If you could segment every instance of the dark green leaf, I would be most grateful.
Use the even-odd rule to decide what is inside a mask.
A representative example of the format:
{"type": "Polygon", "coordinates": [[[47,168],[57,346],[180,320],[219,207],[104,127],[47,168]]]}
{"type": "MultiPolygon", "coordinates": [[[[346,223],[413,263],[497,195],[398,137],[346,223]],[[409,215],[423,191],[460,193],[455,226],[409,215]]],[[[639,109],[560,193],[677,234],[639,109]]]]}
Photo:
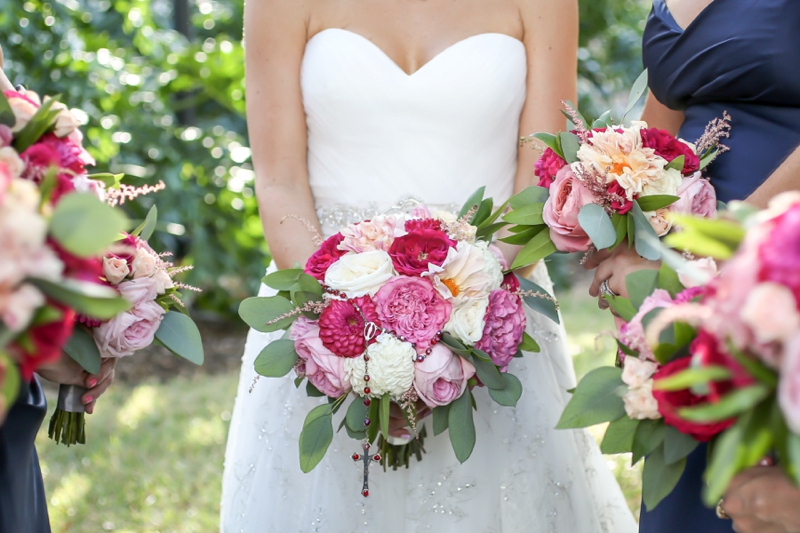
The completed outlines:
{"type": "Polygon", "coordinates": [[[459,218],[463,217],[471,209],[476,206],[479,206],[483,200],[486,187],[482,186],[472,194],[464,204],[461,209],[459,213],[459,218]]]}
{"type": "Polygon", "coordinates": [[[482,200],[475,214],[470,222],[473,226],[478,226],[484,221],[490,217],[492,213],[493,203],[492,198],[487,198],[482,200]]]}
{"type": "Polygon", "coordinates": [[[549,196],[549,189],[538,186],[530,186],[511,197],[508,202],[509,206],[513,209],[517,209],[529,204],[538,203],[545,203],[549,196]]]}
{"type": "Polygon", "coordinates": [[[23,129],[16,133],[14,137],[13,146],[20,154],[38,141],[53,125],[60,111],[52,109],[53,105],[57,102],[61,95],[57,95],[44,102],[23,129]]]}
{"type": "Polygon", "coordinates": [[[654,451],[664,441],[666,432],[666,426],[662,420],[645,419],[640,421],[634,436],[632,450],[632,464],[636,464],[640,459],[654,451]]]}
{"type": "Polygon", "coordinates": [[[168,311],[164,316],[155,336],[156,339],[174,354],[197,365],[202,365],[204,361],[204,351],[200,332],[193,320],[185,314],[174,311],[168,311]]]}
{"type": "Polygon", "coordinates": [[[629,97],[625,112],[623,116],[623,121],[627,115],[635,106],[647,89],[648,83],[648,72],[646,68],[634,83],[629,94],[629,97]]]}
{"type": "Polygon", "coordinates": [[[143,222],[135,229],[130,234],[134,236],[137,236],[146,241],[150,239],[156,228],[158,213],[157,205],[153,205],[148,212],[143,222]]]}
{"type": "Polygon", "coordinates": [[[345,420],[347,427],[356,432],[365,430],[365,426],[364,422],[368,414],[367,406],[364,403],[363,398],[355,397],[349,406],[345,416],[345,420]]]}
{"type": "Polygon", "coordinates": [[[625,414],[624,404],[619,392],[620,388],[625,386],[621,378],[621,369],[613,367],[600,367],[589,372],[578,384],[557,425],[557,429],[567,429],[587,427],[596,424],[616,420],[625,414]]]}
{"type": "Polygon", "coordinates": [[[448,429],[449,410],[450,408],[449,404],[444,406],[438,406],[434,408],[432,412],[434,436],[441,434],[448,429]]]}
{"type": "Polygon", "coordinates": [[[563,157],[568,164],[571,164],[578,161],[577,153],[580,147],[580,139],[574,134],[567,132],[560,132],[558,135],[563,153],[563,157]]]}
{"type": "Polygon", "coordinates": [[[664,460],[667,465],[673,464],[688,456],[691,452],[695,450],[700,443],[692,437],[679,431],[671,426],[666,426],[666,430],[664,442],[664,460]]]}
{"type": "Polygon", "coordinates": [[[448,419],[449,436],[453,449],[458,460],[463,463],[468,459],[474,448],[476,437],[471,400],[472,396],[470,390],[466,389],[462,395],[450,404],[448,419]]]}
{"type": "Polygon", "coordinates": [[[491,360],[486,361],[478,357],[472,357],[472,362],[475,367],[478,378],[490,389],[503,389],[505,386],[505,382],[495,364],[491,360]]]}
{"type": "Polygon", "coordinates": [[[121,210],[113,208],[102,202],[91,193],[73,193],[64,196],[56,205],[50,224],[50,231],[56,241],[69,252],[80,257],[89,257],[100,254],[106,250],[110,244],[116,241],[127,225],[127,219],[121,210]]]}
{"type": "Polygon", "coordinates": [[[537,353],[541,350],[538,344],[528,333],[523,331],[523,337],[522,342],[519,347],[519,349],[524,351],[537,353]]]}
{"type": "Polygon", "coordinates": [[[614,245],[617,239],[617,233],[611,219],[602,207],[594,203],[590,203],[583,206],[580,210],[578,216],[578,220],[581,227],[590,238],[597,249],[601,249],[608,248],[614,245]]]}
{"type": "Polygon", "coordinates": [[[626,287],[632,304],[636,309],[640,308],[644,300],[653,293],[656,288],[659,274],[658,270],[644,269],[630,273],[626,277],[626,287]]]}
{"type": "Polygon", "coordinates": [[[636,201],[641,209],[644,211],[654,211],[668,206],[681,199],[677,196],[667,195],[651,195],[647,196],[641,196],[636,201]]]}
{"type": "Polygon", "coordinates": [[[255,361],[254,366],[257,373],[266,377],[282,377],[288,374],[292,370],[298,359],[298,356],[295,350],[294,343],[291,339],[279,339],[271,342],[260,352],[255,361]]]}
{"type": "Polygon", "coordinates": [[[539,202],[527,204],[504,215],[503,218],[508,223],[520,225],[529,225],[531,226],[543,224],[543,220],[542,215],[544,203],[539,202]]]}
{"type": "Polygon", "coordinates": [[[681,283],[675,270],[665,263],[663,262],[658,276],[657,287],[666,290],[674,298],[679,293],[685,289],[682,283],[681,283]]]}
{"type": "Polygon", "coordinates": [[[538,293],[544,296],[525,295],[523,298],[524,302],[534,311],[542,314],[556,323],[560,323],[560,319],[557,305],[555,301],[544,288],[524,277],[517,275],[517,278],[520,284],[520,288],[524,291],[528,291],[532,293],[538,293]]]}
{"type": "Polygon", "coordinates": [[[301,470],[305,473],[310,472],[321,460],[324,456],[333,438],[332,413],[329,405],[320,405],[310,411],[305,420],[304,425],[299,438],[299,450],[301,470]]]}
{"type": "Polygon", "coordinates": [[[634,242],[637,253],[645,259],[654,260],[658,260],[661,254],[657,248],[650,244],[649,237],[658,241],[658,236],[649,221],[635,200],[631,211],[629,212],[634,224],[634,242]]]}
{"type": "Polygon", "coordinates": [[[695,407],[683,408],[678,411],[679,415],[691,421],[700,422],[713,422],[725,420],[750,409],[772,392],[771,388],[762,384],[754,384],[734,391],[726,395],[716,403],[701,404],[695,407]]]}
{"type": "MultiPolygon", "coordinates": [[[[326,395],[320,391],[309,381],[307,381],[306,386],[306,392],[307,396],[312,397],[325,397],[326,395]]],[[[363,419],[362,421],[362,427],[363,425],[363,419]]]]}
{"type": "Polygon", "coordinates": [[[384,436],[385,437],[389,436],[389,432],[390,412],[391,400],[388,392],[381,397],[380,402],[380,425],[381,431],[384,436]]]}
{"type": "Polygon", "coordinates": [[[74,360],[87,372],[94,375],[99,373],[101,365],[101,355],[97,346],[90,332],[80,325],[76,325],[73,331],[72,335],[63,348],[64,352],[74,360]]]}
{"type": "Polygon", "coordinates": [[[519,379],[514,375],[507,373],[501,373],[502,376],[505,382],[505,387],[502,389],[489,389],[489,393],[492,399],[497,403],[504,406],[515,407],[524,390],[519,379]]]}
{"type": "Polygon", "coordinates": [[[254,297],[248,298],[242,301],[239,307],[239,315],[246,324],[260,332],[269,332],[281,330],[288,328],[298,315],[293,315],[282,319],[275,323],[271,324],[266,324],[279,317],[292,312],[296,309],[295,305],[287,299],[277,296],[272,297],[254,297]]]}
{"type": "Polygon", "coordinates": [[[131,307],[130,303],[119,295],[114,289],[94,283],[81,281],[74,279],[69,279],[59,282],[55,282],[39,279],[29,279],[29,281],[42,291],[45,295],[54,300],[65,304],[84,315],[102,320],[110,319],[131,307]]]}
{"type": "Polygon", "coordinates": [[[523,231],[498,239],[502,242],[513,245],[525,246],[534,236],[547,229],[546,225],[542,224],[537,226],[517,226],[523,228],[528,228],[523,231]]]}
{"type": "Polygon", "coordinates": [[[627,416],[623,416],[608,425],[600,449],[603,454],[610,454],[627,453],[632,451],[634,436],[640,422],[641,421],[632,419],[627,416]]]}
{"type": "Polygon", "coordinates": [[[508,224],[504,222],[497,222],[484,227],[478,229],[476,233],[476,239],[481,240],[491,241],[494,234],[504,228],[508,224]]]}
{"type": "Polygon", "coordinates": [[[512,264],[511,269],[514,270],[534,263],[544,258],[557,251],[556,247],[553,243],[550,237],[549,231],[542,231],[527,243],[519,253],[512,264]]]}
{"type": "Polygon", "coordinates": [[[645,461],[642,479],[642,498],[648,512],[652,511],[665,497],[671,493],[677,484],[686,466],[686,457],[670,464],[665,462],[663,446],[659,446],[645,461]]]}
{"type": "Polygon", "coordinates": [[[290,291],[304,273],[302,269],[297,268],[295,269],[285,269],[276,271],[266,275],[262,280],[262,283],[276,290],[283,291],[290,291]]]}

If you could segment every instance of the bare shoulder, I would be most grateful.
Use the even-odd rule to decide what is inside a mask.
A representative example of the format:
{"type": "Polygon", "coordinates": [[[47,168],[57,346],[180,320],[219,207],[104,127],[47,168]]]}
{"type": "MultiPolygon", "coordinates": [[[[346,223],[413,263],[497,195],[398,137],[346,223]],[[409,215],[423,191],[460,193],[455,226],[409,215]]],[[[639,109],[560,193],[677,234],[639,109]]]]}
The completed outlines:
{"type": "Polygon", "coordinates": [[[525,32],[525,42],[543,43],[577,38],[578,24],[578,0],[516,0],[518,5],[525,32]]]}
{"type": "Polygon", "coordinates": [[[269,38],[274,35],[283,35],[295,33],[307,26],[310,15],[312,0],[246,0],[244,14],[245,22],[245,41],[259,41],[269,38]]]}

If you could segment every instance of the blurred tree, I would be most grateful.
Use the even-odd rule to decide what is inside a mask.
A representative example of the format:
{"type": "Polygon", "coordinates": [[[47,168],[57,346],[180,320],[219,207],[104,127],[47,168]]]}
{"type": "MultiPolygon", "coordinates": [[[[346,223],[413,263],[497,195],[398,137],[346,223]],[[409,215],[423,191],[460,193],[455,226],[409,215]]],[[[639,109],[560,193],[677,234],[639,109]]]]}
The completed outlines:
{"type": "MultiPolygon", "coordinates": [[[[232,317],[241,299],[255,292],[269,257],[257,213],[244,116],[244,56],[241,44],[243,0],[3,0],[0,12],[0,34],[7,58],[6,69],[11,79],[43,94],[61,94],[65,103],[84,112],[86,145],[98,161],[98,169],[126,173],[131,184],[166,182],[166,191],[125,204],[132,218],[141,218],[153,203],[158,203],[160,224],[153,243],[158,250],[173,250],[181,262],[196,265],[185,281],[205,289],[193,302],[193,307],[232,317]]],[[[640,70],[640,37],[648,0],[581,0],[580,107],[590,116],[614,106],[618,94],[624,94],[640,70]]]]}

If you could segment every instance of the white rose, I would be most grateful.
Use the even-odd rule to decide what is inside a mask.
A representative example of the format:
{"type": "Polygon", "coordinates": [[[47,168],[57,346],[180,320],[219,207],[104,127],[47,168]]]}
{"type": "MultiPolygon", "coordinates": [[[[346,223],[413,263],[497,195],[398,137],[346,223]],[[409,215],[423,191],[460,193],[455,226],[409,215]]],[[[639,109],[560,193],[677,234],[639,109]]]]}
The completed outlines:
{"type": "Polygon", "coordinates": [[[155,284],[156,289],[159,294],[164,294],[166,290],[174,287],[174,283],[172,279],[166,270],[167,269],[159,268],[152,278],[155,284]]]}
{"type": "Polygon", "coordinates": [[[151,277],[155,274],[158,262],[156,256],[144,247],[138,249],[132,264],[133,278],[151,277]]]}
{"type": "Polygon", "coordinates": [[[680,171],[676,169],[666,169],[657,179],[645,182],[642,187],[642,196],[655,195],[668,195],[677,196],[677,192],[683,181],[683,177],[680,171]]]}
{"type": "Polygon", "coordinates": [[[13,178],[19,178],[25,170],[25,164],[14,149],[9,146],[6,147],[0,148],[0,164],[4,165],[13,178]]]}
{"type": "Polygon", "coordinates": [[[359,297],[368,294],[372,297],[385,282],[389,280],[394,274],[391,258],[385,251],[377,250],[357,254],[353,253],[346,254],[330,266],[325,276],[325,284],[334,289],[345,292],[350,297],[359,297]]]}
{"type": "Polygon", "coordinates": [[[58,138],[63,138],[68,136],[80,126],[80,122],[69,110],[66,106],[63,106],[56,120],[54,133],[58,138]]]}
{"type": "Polygon", "coordinates": [[[488,297],[476,299],[467,300],[459,306],[453,309],[450,319],[446,325],[445,330],[454,335],[466,345],[473,345],[482,338],[485,326],[485,319],[489,301],[488,297]]]}
{"type": "Polygon", "coordinates": [[[643,361],[633,356],[629,356],[625,358],[622,379],[630,388],[642,387],[653,375],[657,371],[658,366],[655,362],[649,361],[643,361]]]}
{"type": "Polygon", "coordinates": [[[658,411],[658,404],[652,393],[653,379],[646,382],[642,387],[633,388],[628,391],[623,398],[626,412],[629,417],[636,420],[651,419],[658,419],[662,417],[658,411]]]}
{"type": "Polygon", "coordinates": [[[713,258],[706,257],[696,260],[689,261],[676,269],[679,281],[686,288],[692,288],[706,285],[715,277],[719,274],[717,265],[713,258]]]}
{"type": "Polygon", "coordinates": [[[117,285],[123,281],[130,273],[130,269],[127,260],[125,259],[114,257],[105,257],[103,260],[103,273],[107,280],[113,285],[117,285]]]}
{"type": "Polygon", "coordinates": [[[369,345],[366,352],[370,359],[367,367],[363,355],[355,358],[348,358],[344,360],[345,379],[352,385],[353,390],[361,396],[365,396],[364,391],[366,387],[370,388],[370,397],[379,398],[388,392],[392,399],[397,400],[412,386],[414,377],[414,361],[417,353],[410,343],[402,341],[389,334],[382,334],[377,337],[377,342],[369,345]],[[364,380],[365,374],[370,376],[369,383],[364,380]]]}
{"type": "Polygon", "coordinates": [[[32,285],[26,283],[22,285],[16,290],[12,292],[5,298],[0,297],[0,317],[4,325],[13,332],[20,332],[24,330],[31,321],[36,310],[45,304],[45,299],[41,292],[32,285]]]}
{"type": "Polygon", "coordinates": [[[489,292],[500,288],[503,281],[503,268],[494,252],[489,249],[489,243],[485,241],[477,242],[476,246],[482,250],[485,263],[483,270],[484,273],[492,280],[488,288],[489,292]]]}

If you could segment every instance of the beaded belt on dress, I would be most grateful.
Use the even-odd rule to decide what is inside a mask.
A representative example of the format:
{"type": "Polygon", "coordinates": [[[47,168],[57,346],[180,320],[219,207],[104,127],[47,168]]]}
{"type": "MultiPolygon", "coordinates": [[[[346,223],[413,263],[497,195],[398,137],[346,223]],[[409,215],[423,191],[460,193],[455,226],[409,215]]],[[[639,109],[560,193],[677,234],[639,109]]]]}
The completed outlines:
{"type": "Polygon", "coordinates": [[[411,214],[419,205],[424,204],[432,211],[445,211],[457,214],[461,207],[456,204],[428,204],[416,197],[406,196],[388,208],[381,210],[375,202],[371,202],[365,206],[361,207],[345,204],[324,205],[317,208],[317,214],[321,225],[326,230],[330,228],[335,232],[348,225],[375,217],[384,214],[396,214],[400,213],[411,214]]]}

